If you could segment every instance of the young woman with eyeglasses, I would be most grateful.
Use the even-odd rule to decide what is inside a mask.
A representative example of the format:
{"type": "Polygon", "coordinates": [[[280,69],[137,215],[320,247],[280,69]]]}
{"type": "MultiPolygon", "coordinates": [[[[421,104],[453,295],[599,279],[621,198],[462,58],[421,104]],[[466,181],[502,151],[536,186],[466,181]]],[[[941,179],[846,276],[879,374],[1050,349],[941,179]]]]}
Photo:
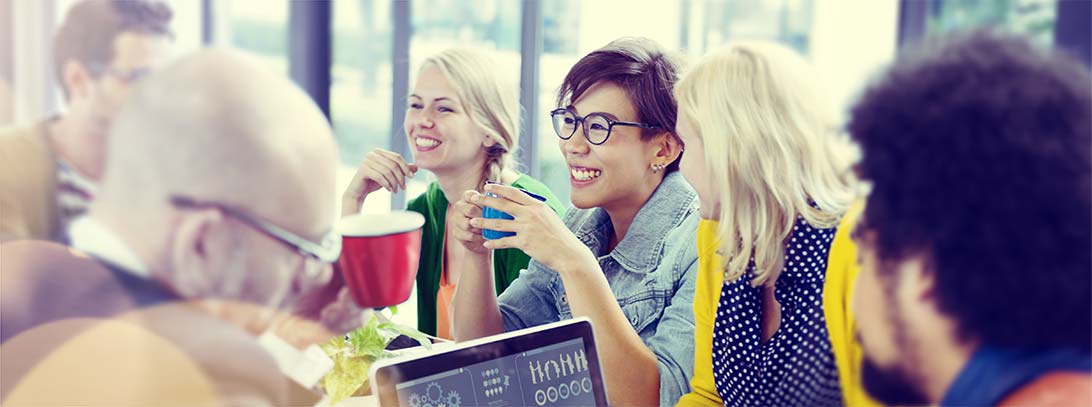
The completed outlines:
{"type": "MultiPolygon", "coordinates": [[[[450,339],[449,307],[456,288],[460,283],[464,262],[474,257],[470,249],[452,239],[456,229],[448,227],[455,214],[451,203],[458,201],[465,190],[478,190],[487,182],[494,182],[527,190],[546,198],[545,205],[555,217],[562,211],[561,203],[544,184],[514,169],[514,153],[518,143],[519,104],[514,82],[498,75],[491,55],[481,50],[464,48],[447,50],[426,59],[418,73],[413,91],[409,96],[404,125],[415,163],[410,163],[396,153],[377,148],[366,156],[343,196],[342,216],[356,214],[367,196],[380,188],[393,192],[405,189],[408,181],[421,168],[431,171],[436,178],[423,194],[408,203],[408,208],[425,216],[417,280],[418,329],[424,333],[450,339]]],[[[517,248],[494,252],[492,296],[502,293],[528,264],[530,258],[517,248]]]]}
{"type": "Polygon", "coordinates": [[[649,405],[672,404],[687,390],[692,369],[693,299],[697,256],[693,238],[698,223],[696,195],[676,169],[682,146],[674,132],[676,104],[672,91],[680,66],[652,40],[628,38],[617,40],[582,58],[566,75],[558,95],[558,109],[550,113],[570,173],[572,209],[561,219],[543,204],[510,187],[489,184],[485,190],[496,197],[468,192],[456,206],[461,218],[454,223],[464,244],[494,250],[517,248],[533,257],[528,269],[500,297],[493,297],[488,252],[476,256],[477,268],[465,271],[453,303],[455,336],[459,341],[581,316],[592,319],[610,405],[649,405]],[[481,207],[491,207],[512,214],[515,220],[482,219],[481,207]],[[482,242],[482,229],[516,232],[514,236],[482,242]]]}

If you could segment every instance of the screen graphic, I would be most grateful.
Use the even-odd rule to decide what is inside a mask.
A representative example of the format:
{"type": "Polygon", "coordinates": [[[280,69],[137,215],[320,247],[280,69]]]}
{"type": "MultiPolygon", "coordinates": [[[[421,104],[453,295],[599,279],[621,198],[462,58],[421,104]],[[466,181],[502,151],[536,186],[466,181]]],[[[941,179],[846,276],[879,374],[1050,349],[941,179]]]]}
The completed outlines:
{"type": "Polygon", "coordinates": [[[587,362],[583,340],[578,338],[564,342],[471,365],[396,385],[400,404],[413,407],[512,406],[586,406],[595,404],[592,381],[587,362]]]}

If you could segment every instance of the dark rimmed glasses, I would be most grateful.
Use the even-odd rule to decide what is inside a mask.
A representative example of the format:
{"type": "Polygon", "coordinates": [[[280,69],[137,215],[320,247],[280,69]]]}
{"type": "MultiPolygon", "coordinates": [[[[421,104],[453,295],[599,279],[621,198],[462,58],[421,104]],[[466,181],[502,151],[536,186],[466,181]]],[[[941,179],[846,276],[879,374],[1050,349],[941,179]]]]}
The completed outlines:
{"type": "Polygon", "coordinates": [[[582,117],[565,108],[559,108],[550,112],[554,129],[560,139],[569,140],[575,133],[578,126],[582,124],[583,133],[585,137],[591,144],[600,145],[608,140],[615,126],[632,126],[647,129],[659,128],[659,126],[643,123],[614,120],[604,113],[591,113],[582,117]]]}
{"type": "MultiPolygon", "coordinates": [[[[197,201],[191,198],[180,196],[171,196],[170,201],[174,206],[185,209],[195,209],[214,208],[293,249],[306,258],[317,260],[322,263],[333,263],[337,261],[341,252],[342,237],[335,231],[329,231],[320,242],[314,242],[269,222],[250,215],[238,209],[218,203],[197,201]]],[[[309,272],[313,269],[307,266],[309,272]]]]}

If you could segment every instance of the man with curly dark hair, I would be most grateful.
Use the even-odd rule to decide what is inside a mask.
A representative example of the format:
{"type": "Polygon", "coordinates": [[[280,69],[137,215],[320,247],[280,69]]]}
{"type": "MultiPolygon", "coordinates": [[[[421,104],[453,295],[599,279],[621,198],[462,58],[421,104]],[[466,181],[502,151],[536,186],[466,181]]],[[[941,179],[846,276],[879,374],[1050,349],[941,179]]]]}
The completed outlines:
{"type": "Polygon", "coordinates": [[[864,351],[863,386],[880,401],[892,405],[1090,405],[1092,399],[1092,183],[1092,80],[1085,67],[1062,55],[1039,49],[1022,39],[990,31],[977,31],[932,43],[901,59],[853,107],[848,130],[863,149],[857,172],[871,187],[863,217],[853,236],[860,246],[861,272],[854,301],[860,338],[864,351]]]}

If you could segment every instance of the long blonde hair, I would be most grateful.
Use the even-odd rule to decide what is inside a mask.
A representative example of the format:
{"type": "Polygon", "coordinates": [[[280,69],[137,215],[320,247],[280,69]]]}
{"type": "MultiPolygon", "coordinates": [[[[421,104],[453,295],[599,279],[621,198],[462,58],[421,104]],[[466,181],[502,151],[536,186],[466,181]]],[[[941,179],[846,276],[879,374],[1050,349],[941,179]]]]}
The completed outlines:
{"type": "Polygon", "coordinates": [[[848,140],[834,130],[834,117],[816,85],[816,76],[807,61],[787,48],[773,43],[753,42],[730,45],[709,53],[685,75],[676,86],[680,117],[691,123],[703,142],[708,172],[719,189],[720,210],[718,236],[720,243],[719,253],[725,260],[725,281],[730,283],[744,274],[752,257],[755,267],[754,285],[773,284],[783,268],[786,242],[799,215],[814,228],[835,227],[853,200],[853,180],[849,169],[848,140]]]}
{"type": "Polygon", "coordinates": [[[487,149],[482,184],[487,181],[500,182],[505,169],[514,169],[515,163],[514,157],[519,141],[519,114],[518,93],[514,81],[504,75],[498,75],[498,65],[490,52],[474,48],[452,48],[428,57],[421,65],[422,69],[430,65],[434,66],[442,72],[455,90],[474,124],[497,143],[487,149]]]}

